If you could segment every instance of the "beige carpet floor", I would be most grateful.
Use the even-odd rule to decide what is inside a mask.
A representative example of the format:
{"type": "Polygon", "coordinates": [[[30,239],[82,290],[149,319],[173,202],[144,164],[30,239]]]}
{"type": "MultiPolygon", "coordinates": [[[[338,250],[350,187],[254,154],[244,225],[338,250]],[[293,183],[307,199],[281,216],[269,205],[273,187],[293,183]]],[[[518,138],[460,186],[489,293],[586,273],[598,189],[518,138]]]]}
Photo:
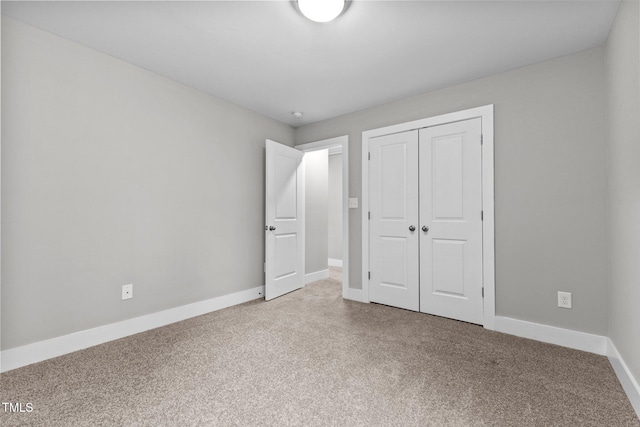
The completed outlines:
{"type": "Polygon", "coordinates": [[[0,376],[2,402],[32,402],[32,413],[8,414],[0,410],[0,424],[44,426],[471,426],[640,426],[640,423],[605,357],[488,331],[474,325],[383,306],[342,300],[340,284],[334,276],[272,301],[254,301],[5,373],[0,376]]]}

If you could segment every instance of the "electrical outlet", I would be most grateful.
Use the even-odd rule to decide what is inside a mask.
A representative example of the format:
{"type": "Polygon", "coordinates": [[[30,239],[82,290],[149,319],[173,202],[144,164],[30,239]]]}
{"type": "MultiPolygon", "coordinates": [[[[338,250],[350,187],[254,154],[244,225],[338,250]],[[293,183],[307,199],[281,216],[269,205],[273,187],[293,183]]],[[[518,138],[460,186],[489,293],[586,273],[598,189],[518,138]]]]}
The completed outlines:
{"type": "Polygon", "coordinates": [[[358,198],[349,198],[349,203],[348,201],[349,207],[349,208],[353,209],[354,208],[358,208],[358,198]]]}
{"type": "Polygon", "coordinates": [[[572,294],[568,292],[560,292],[559,290],[558,295],[558,307],[563,308],[572,308],[572,294]]]}
{"type": "Polygon", "coordinates": [[[133,297],[133,284],[122,285],[122,300],[129,299],[133,297]]]}

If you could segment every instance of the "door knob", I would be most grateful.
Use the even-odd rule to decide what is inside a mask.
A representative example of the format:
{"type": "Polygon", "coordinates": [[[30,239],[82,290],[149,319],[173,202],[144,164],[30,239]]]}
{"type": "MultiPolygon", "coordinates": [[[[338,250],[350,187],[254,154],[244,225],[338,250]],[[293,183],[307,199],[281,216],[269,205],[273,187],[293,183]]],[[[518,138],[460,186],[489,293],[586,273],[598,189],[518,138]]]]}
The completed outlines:
{"type": "Polygon", "coordinates": [[[429,227],[427,226],[422,226],[422,231],[425,232],[425,233],[429,231],[429,227]]]}
{"type": "Polygon", "coordinates": [[[274,226],[270,226],[269,229],[271,231],[275,231],[276,229],[276,227],[274,226]]]}
{"type": "Polygon", "coordinates": [[[409,231],[414,232],[415,230],[415,226],[411,225],[409,228],[409,231]]]}

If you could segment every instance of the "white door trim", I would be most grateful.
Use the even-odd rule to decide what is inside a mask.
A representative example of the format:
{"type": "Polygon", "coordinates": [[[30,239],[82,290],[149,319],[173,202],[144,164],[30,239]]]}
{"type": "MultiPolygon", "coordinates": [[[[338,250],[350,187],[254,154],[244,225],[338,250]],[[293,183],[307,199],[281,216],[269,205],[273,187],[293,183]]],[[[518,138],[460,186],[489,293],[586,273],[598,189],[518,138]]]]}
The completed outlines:
{"type": "Polygon", "coordinates": [[[483,327],[494,331],[495,327],[495,247],[494,224],[494,106],[491,104],[470,109],[418,120],[366,131],[362,132],[362,195],[362,294],[363,302],[369,302],[369,288],[368,284],[369,264],[369,222],[368,218],[369,206],[369,140],[375,137],[475,118],[481,118],[482,122],[483,143],[482,160],[482,193],[484,215],[483,228],[483,282],[484,290],[483,313],[483,327]]]}
{"type": "Polygon", "coordinates": [[[342,292],[343,298],[349,298],[349,210],[348,206],[349,190],[349,164],[348,135],[337,137],[299,145],[293,147],[304,152],[314,151],[339,147],[343,156],[342,159],[342,249],[343,257],[342,292]]]}

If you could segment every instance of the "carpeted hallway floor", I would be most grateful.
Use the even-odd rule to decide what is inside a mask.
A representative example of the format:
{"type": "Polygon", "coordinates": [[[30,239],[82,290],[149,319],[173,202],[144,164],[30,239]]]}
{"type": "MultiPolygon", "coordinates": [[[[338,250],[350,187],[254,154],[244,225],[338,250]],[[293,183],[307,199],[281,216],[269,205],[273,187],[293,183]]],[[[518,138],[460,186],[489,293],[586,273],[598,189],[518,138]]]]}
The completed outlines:
{"type": "Polygon", "coordinates": [[[342,300],[338,274],[272,301],[254,301],[9,372],[0,376],[2,402],[32,402],[32,413],[8,414],[0,410],[0,425],[105,426],[407,426],[640,426],[640,423],[605,357],[488,331],[469,324],[383,306],[342,300]]]}

